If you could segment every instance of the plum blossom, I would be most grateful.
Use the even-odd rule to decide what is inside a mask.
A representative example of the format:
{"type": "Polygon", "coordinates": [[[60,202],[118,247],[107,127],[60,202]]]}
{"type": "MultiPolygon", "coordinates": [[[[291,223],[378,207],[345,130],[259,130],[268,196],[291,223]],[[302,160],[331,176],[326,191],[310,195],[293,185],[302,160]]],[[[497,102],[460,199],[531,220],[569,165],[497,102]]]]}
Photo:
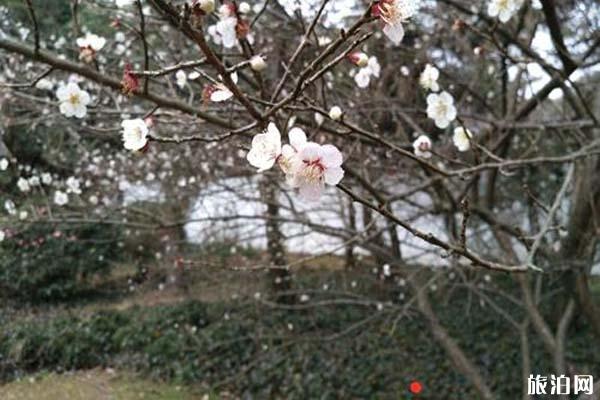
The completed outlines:
{"type": "Polygon", "coordinates": [[[88,33],[85,37],[81,37],[76,40],[78,47],[83,48],[89,48],[96,52],[102,49],[106,43],[106,39],[95,34],[88,33]]]}
{"type": "Polygon", "coordinates": [[[439,70],[433,66],[429,64],[427,64],[424,69],[420,76],[419,81],[420,84],[424,89],[433,91],[434,92],[438,92],[440,89],[439,85],[437,81],[439,77],[439,70]]]}
{"type": "Polygon", "coordinates": [[[427,113],[428,117],[434,120],[437,127],[444,130],[457,116],[457,111],[454,105],[454,98],[447,92],[445,91],[440,94],[430,94],[427,98],[427,113]]]}
{"type": "Polygon", "coordinates": [[[323,115],[317,112],[315,112],[314,117],[315,123],[316,121],[317,126],[321,126],[324,122],[324,118],[325,119],[323,115]]]}
{"type": "Polygon", "coordinates": [[[343,113],[342,109],[338,106],[334,106],[330,109],[329,113],[329,117],[333,120],[335,121],[340,120],[343,114],[343,113]]]}
{"type": "Polygon", "coordinates": [[[282,145],[281,155],[278,160],[278,163],[280,167],[285,174],[288,181],[292,179],[292,172],[295,158],[307,142],[307,137],[305,132],[301,128],[293,127],[288,133],[289,144],[282,145]]]}
{"type": "Polygon", "coordinates": [[[55,204],[59,206],[63,206],[67,204],[69,200],[68,195],[68,194],[63,192],[59,190],[58,190],[54,193],[54,197],[53,199],[55,204]]]}
{"type": "Polygon", "coordinates": [[[255,55],[249,60],[251,69],[258,72],[262,71],[266,69],[267,65],[263,57],[259,55],[255,55]]]}
{"type": "Polygon", "coordinates": [[[361,69],[354,77],[355,82],[359,88],[365,88],[369,86],[372,77],[379,78],[381,69],[380,65],[376,57],[373,56],[368,59],[367,66],[361,69]]]}
{"type": "Polygon", "coordinates": [[[247,14],[251,12],[251,6],[246,2],[241,2],[238,7],[238,9],[239,13],[243,14],[247,14]]]}
{"type": "Polygon", "coordinates": [[[40,178],[37,176],[31,176],[28,180],[29,185],[33,187],[34,186],[39,186],[40,184],[40,178]]]}
{"type": "Polygon", "coordinates": [[[30,192],[31,188],[28,180],[22,177],[20,177],[17,182],[17,186],[20,191],[24,193],[30,192]]]}
{"type": "Polygon", "coordinates": [[[488,15],[492,17],[497,17],[503,23],[508,22],[517,11],[521,8],[523,4],[523,0],[491,0],[488,4],[488,15]]]}
{"type": "Polygon", "coordinates": [[[373,14],[381,19],[385,25],[383,29],[384,34],[396,45],[400,44],[404,36],[404,29],[403,24],[407,22],[410,18],[414,16],[418,10],[420,5],[420,0],[382,0],[373,7],[373,14]]]}
{"type": "Polygon", "coordinates": [[[186,73],[182,70],[180,70],[175,74],[176,82],[177,86],[181,89],[182,89],[186,86],[187,82],[187,77],[186,73]]]}
{"type": "Polygon", "coordinates": [[[49,173],[43,173],[41,176],[41,180],[43,184],[48,185],[52,183],[52,175],[49,173]]]}
{"type": "Polygon", "coordinates": [[[429,137],[425,135],[420,135],[413,143],[413,147],[415,155],[419,157],[426,158],[430,158],[432,153],[430,152],[432,145],[431,141],[429,137]]]}
{"type": "Polygon", "coordinates": [[[145,120],[139,119],[133,119],[123,120],[121,125],[123,129],[122,133],[122,137],[124,148],[131,151],[138,151],[144,148],[148,142],[148,127],[144,121],[145,120]]]}
{"type": "Polygon", "coordinates": [[[95,57],[96,53],[102,49],[106,43],[106,39],[97,35],[88,33],[85,37],[81,37],[76,40],[77,45],[80,49],[80,54],[79,56],[82,61],[89,63],[91,63],[95,57]]]}
{"type": "Polygon", "coordinates": [[[252,146],[247,155],[247,159],[250,164],[258,169],[258,172],[262,172],[271,168],[275,163],[280,155],[282,150],[281,139],[281,135],[275,124],[271,122],[268,125],[267,130],[260,134],[255,135],[252,141],[252,146]]]}
{"type": "MultiPolygon", "coordinates": [[[[233,95],[230,89],[223,83],[218,83],[216,84],[207,86],[205,89],[204,97],[209,99],[214,102],[221,102],[229,100],[233,95]]],[[[233,83],[237,84],[238,80],[237,72],[236,74],[235,72],[230,75],[230,77],[233,83]]]]}
{"type": "Polygon", "coordinates": [[[135,0],[115,0],[116,6],[120,8],[121,8],[133,5],[135,2],[135,0]]]}
{"type": "Polygon", "coordinates": [[[6,236],[6,234],[4,230],[0,230],[0,242],[3,242],[5,240],[6,236]]]}
{"type": "Polygon", "coordinates": [[[301,147],[297,154],[293,157],[290,170],[288,174],[288,182],[294,188],[299,188],[300,195],[306,200],[311,201],[315,201],[319,199],[326,185],[336,185],[340,182],[344,175],[344,171],[341,167],[343,161],[343,157],[340,151],[335,146],[330,144],[322,145],[312,142],[308,142],[301,147]]]}
{"type": "Polygon", "coordinates": [[[238,21],[235,10],[235,6],[232,4],[223,4],[219,9],[219,20],[216,25],[215,31],[219,36],[221,40],[221,44],[226,48],[231,48],[235,46],[237,42],[237,29],[238,21]]]}
{"type": "Polygon", "coordinates": [[[56,91],[56,95],[60,103],[60,112],[67,117],[84,118],[87,112],[87,106],[91,100],[89,94],[85,91],[80,89],[77,83],[73,83],[71,82],[66,85],[62,84],[56,91]]]}
{"type": "Polygon", "coordinates": [[[15,203],[11,200],[6,200],[4,204],[5,209],[9,215],[16,215],[17,211],[15,203]]]}
{"type": "Polygon", "coordinates": [[[6,171],[9,165],[9,161],[5,158],[2,158],[0,161],[0,171],[6,171]]]}
{"type": "Polygon", "coordinates": [[[80,194],[82,193],[80,186],[80,183],[78,179],[74,177],[70,177],[65,181],[67,188],[67,193],[80,194]]]}
{"type": "Polygon", "coordinates": [[[464,152],[469,150],[471,145],[471,140],[470,140],[473,136],[469,130],[462,127],[458,127],[454,129],[453,138],[453,142],[456,147],[460,152],[464,152]]]}
{"type": "Polygon", "coordinates": [[[348,58],[350,62],[361,68],[363,68],[367,66],[369,61],[369,59],[368,55],[363,52],[353,52],[348,55],[348,58]]]}

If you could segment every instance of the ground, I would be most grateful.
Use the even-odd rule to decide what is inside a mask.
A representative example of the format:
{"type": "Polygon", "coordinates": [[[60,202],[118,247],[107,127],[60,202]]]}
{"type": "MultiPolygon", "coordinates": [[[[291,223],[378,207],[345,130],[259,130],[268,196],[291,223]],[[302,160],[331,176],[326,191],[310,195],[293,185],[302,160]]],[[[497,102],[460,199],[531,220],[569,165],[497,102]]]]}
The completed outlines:
{"type": "Polygon", "coordinates": [[[205,394],[197,393],[190,389],[178,385],[148,381],[130,374],[117,373],[111,370],[94,369],[93,370],[62,374],[49,374],[32,376],[25,379],[0,386],[0,399],[7,400],[132,400],[136,399],[151,400],[201,400],[208,399],[205,394]]]}

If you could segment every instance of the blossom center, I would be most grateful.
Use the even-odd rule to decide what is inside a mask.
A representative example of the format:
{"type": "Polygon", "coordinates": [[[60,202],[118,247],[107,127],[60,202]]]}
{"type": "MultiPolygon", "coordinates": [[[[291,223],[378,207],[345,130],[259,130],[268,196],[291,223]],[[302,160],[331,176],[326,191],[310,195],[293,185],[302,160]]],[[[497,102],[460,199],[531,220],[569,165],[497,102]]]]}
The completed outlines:
{"type": "Polygon", "coordinates": [[[314,183],[319,183],[322,179],[325,168],[321,163],[321,159],[317,159],[312,161],[304,160],[305,167],[303,172],[303,176],[307,182],[314,183]]]}
{"type": "Polygon", "coordinates": [[[436,113],[439,115],[446,115],[448,110],[448,109],[447,105],[443,102],[439,101],[436,106],[436,113]]]}
{"type": "Polygon", "coordinates": [[[75,93],[71,94],[69,96],[68,102],[74,106],[78,105],[80,102],[79,95],[75,93]]]}

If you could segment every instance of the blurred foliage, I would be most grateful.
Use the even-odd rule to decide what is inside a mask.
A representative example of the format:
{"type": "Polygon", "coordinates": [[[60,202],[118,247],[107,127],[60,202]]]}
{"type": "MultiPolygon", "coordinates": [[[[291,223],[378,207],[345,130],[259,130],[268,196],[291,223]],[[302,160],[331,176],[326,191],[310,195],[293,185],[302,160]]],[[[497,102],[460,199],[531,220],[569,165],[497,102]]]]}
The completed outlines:
{"type": "Polygon", "coordinates": [[[122,257],[122,252],[115,252],[115,245],[122,235],[123,227],[90,223],[76,225],[68,225],[32,224],[16,232],[11,232],[11,236],[0,243],[0,293],[4,296],[36,302],[51,300],[65,300],[89,290],[90,279],[95,275],[109,272],[113,263],[122,257]]]}
{"type": "MultiPolygon", "coordinates": [[[[186,383],[209,384],[216,391],[227,389],[245,398],[325,399],[344,398],[397,399],[399,395],[408,394],[407,387],[412,380],[419,379],[425,386],[421,399],[450,399],[476,398],[467,381],[455,369],[431,337],[424,321],[414,317],[408,324],[403,319],[391,329],[390,318],[397,317],[384,311],[374,315],[371,307],[351,305],[322,306],[293,312],[240,302],[207,304],[198,302],[187,302],[176,305],[151,308],[134,308],[124,311],[102,311],[87,317],[73,316],[3,325],[0,332],[0,373],[6,380],[33,371],[44,370],[61,371],[102,366],[136,369],[156,378],[164,378],[186,383]],[[357,325],[373,316],[369,324],[357,325]]],[[[514,345],[518,338],[498,316],[484,308],[473,307],[465,319],[464,302],[441,306],[444,321],[484,372],[500,398],[517,398],[520,393],[520,347],[514,345]]],[[[569,341],[568,356],[598,369],[600,349],[591,349],[588,332],[580,328],[569,341]]],[[[544,374],[551,370],[551,363],[535,339],[531,344],[533,371],[544,374]]]]}

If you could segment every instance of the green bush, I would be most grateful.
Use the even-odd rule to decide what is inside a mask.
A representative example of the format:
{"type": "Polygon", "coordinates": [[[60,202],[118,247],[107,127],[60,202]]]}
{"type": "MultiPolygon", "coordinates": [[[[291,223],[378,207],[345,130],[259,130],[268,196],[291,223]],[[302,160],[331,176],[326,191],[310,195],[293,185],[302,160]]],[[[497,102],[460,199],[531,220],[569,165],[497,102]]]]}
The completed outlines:
{"type": "Polygon", "coordinates": [[[111,265],[121,257],[116,245],[122,236],[122,229],[115,226],[88,223],[80,225],[59,225],[33,224],[24,229],[14,233],[0,244],[0,292],[5,297],[35,302],[44,301],[67,300],[72,297],[85,292],[89,289],[90,278],[97,274],[103,274],[110,271],[111,265]]]}
{"type": "MultiPolygon", "coordinates": [[[[322,307],[296,312],[262,307],[251,303],[207,304],[194,301],[175,305],[102,312],[87,317],[71,316],[0,326],[0,378],[14,378],[39,369],[57,371],[104,366],[136,369],[153,377],[183,382],[208,384],[216,391],[226,389],[244,398],[327,399],[395,399],[408,397],[407,387],[412,380],[420,380],[426,386],[422,398],[452,400],[477,398],[470,384],[456,370],[430,335],[425,322],[417,317],[401,321],[394,329],[390,330],[390,314],[382,312],[377,320],[353,330],[360,323],[373,315],[373,308],[349,305],[322,307]]],[[[485,375],[501,399],[517,398],[521,393],[519,347],[515,345],[516,337],[497,316],[482,309],[472,311],[473,323],[460,323],[464,313],[456,305],[446,311],[444,321],[485,375]]],[[[590,348],[589,332],[580,331],[569,343],[568,354],[588,363],[594,374],[600,373],[597,346],[590,348]]],[[[539,342],[531,341],[535,371],[541,373],[551,372],[551,363],[539,342]]]]}

